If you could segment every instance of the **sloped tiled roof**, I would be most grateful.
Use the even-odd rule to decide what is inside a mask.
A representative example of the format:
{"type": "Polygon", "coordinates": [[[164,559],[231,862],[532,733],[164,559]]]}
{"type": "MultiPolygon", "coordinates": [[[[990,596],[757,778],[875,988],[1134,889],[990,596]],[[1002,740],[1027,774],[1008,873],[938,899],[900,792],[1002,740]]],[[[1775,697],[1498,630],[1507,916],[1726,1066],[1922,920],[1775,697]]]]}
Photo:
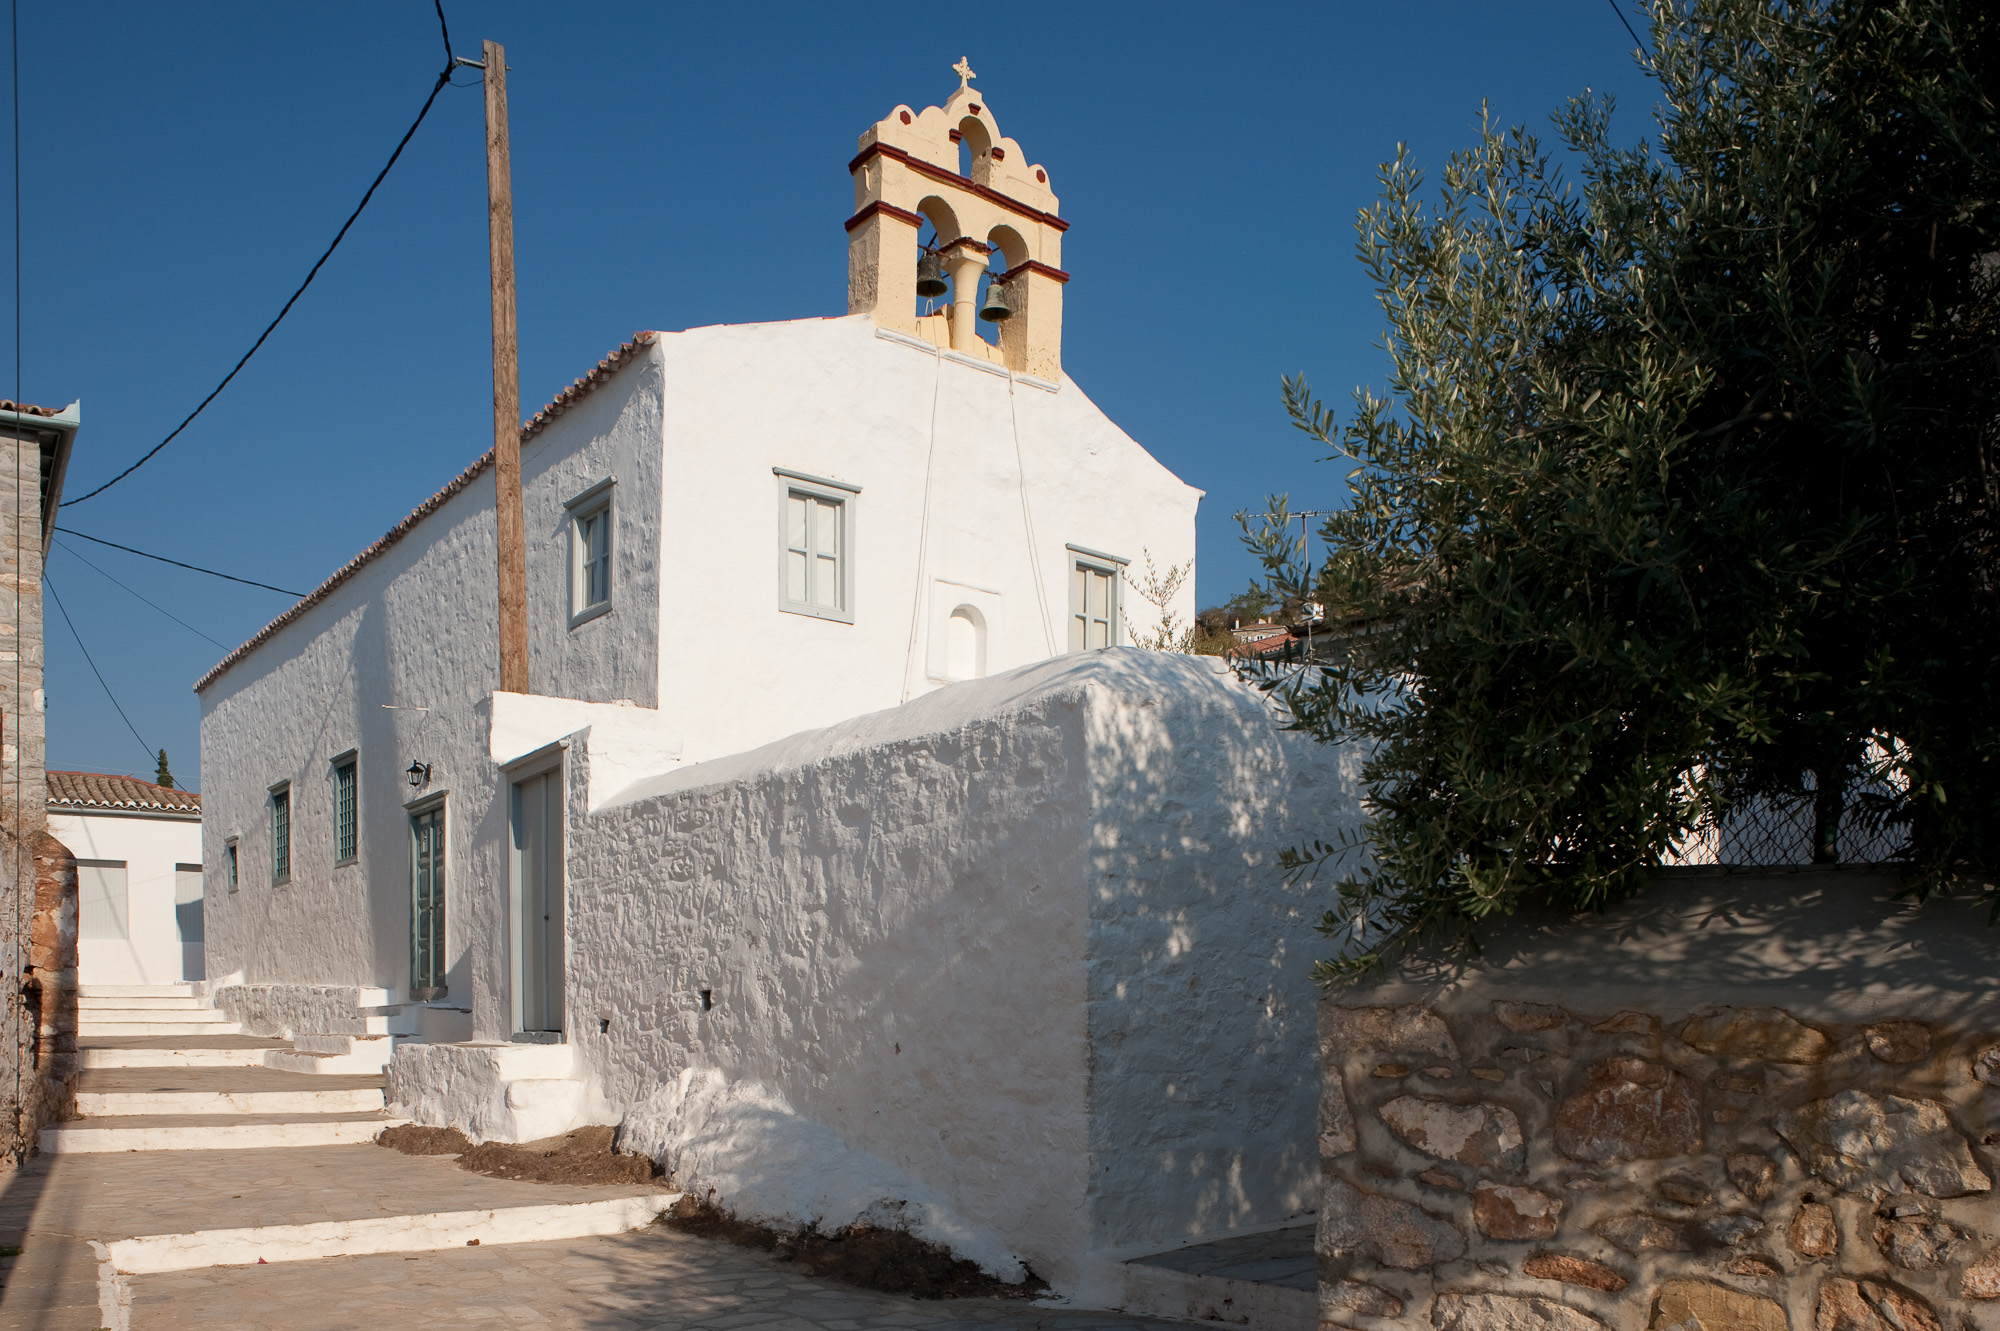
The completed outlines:
{"type": "Polygon", "coordinates": [[[128,776],[51,770],[46,773],[48,809],[53,812],[120,811],[199,816],[201,805],[198,792],[169,788],[128,776]]]}
{"type": "Polygon", "coordinates": [[[61,414],[62,409],[41,406],[25,403],[17,403],[11,400],[0,399],[0,411],[43,417],[54,417],[61,414]]]}
{"type": "MultiPolygon", "coordinates": [[[[410,532],[415,526],[484,473],[493,464],[494,452],[490,449],[384,535],[336,571],[320,585],[231,652],[193,685],[197,694],[275,634],[324,598],[410,532]]],[[[640,350],[657,342],[658,332],[641,331],[602,358],[590,372],[576,380],[521,426],[520,438],[524,443],[547,427],[557,417],[601,385],[640,350]]]]}

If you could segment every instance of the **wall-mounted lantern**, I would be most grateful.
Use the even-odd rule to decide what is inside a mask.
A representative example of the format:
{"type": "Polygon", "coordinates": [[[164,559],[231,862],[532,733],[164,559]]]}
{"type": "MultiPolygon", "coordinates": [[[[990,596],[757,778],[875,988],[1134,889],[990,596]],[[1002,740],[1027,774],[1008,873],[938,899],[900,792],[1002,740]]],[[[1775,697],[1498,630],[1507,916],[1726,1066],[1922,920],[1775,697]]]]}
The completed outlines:
{"type": "Polygon", "coordinates": [[[420,789],[429,784],[432,774],[432,768],[430,764],[414,760],[406,772],[408,782],[413,789],[420,789]]]}

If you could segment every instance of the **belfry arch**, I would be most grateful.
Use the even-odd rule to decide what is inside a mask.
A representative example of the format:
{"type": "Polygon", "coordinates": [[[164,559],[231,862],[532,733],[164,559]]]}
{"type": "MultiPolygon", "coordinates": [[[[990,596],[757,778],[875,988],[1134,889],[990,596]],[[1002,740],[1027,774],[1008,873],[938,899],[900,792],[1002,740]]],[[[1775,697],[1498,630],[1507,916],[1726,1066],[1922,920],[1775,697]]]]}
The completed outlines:
{"type": "Polygon", "coordinates": [[[851,162],[856,208],[846,225],[850,237],[849,314],[868,313],[879,326],[919,336],[916,275],[923,225],[930,223],[952,280],[952,305],[935,340],[946,341],[952,350],[999,361],[1014,371],[1056,382],[1060,377],[1062,292],[1069,275],[1061,269],[1061,241],[1069,224],[1061,218],[1046,168],[1028,161],[1016,142],[1002,135],[967,63],[959,62],[960,86],[942,107],[898,107],[861,136],[859,153],[851,162]],[[996,251],[1006,263],[999,276],[1011,316],[1000,324],[998,347],[985,343],[977,329],[980,279],[996,251]],[[967,174],[960,171],[960,144],[967,150],[967,174]]]}

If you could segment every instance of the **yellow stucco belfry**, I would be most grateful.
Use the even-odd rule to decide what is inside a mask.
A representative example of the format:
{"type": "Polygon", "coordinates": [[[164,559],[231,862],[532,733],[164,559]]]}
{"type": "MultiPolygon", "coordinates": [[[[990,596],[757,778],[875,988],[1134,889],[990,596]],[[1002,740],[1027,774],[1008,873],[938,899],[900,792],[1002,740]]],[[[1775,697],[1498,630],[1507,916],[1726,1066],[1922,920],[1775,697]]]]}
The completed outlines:
{"type": "Polygon", "coordinates": [[[1062,219],[1045,167],[1028,161],[1014,140],[1002,136],[983,94],[969,85],[974,75],[964,59],[955,66],[961,85],[943,106],[916,111],[901,105],[862,134],[851,166],[856,208],[846,225],[850,238],[848,312],[869,314],[880,327],[896,330],[1053,382],[1059,379],[1063,288],[1069,276],[1061,267],[1062,219]],[[922,316],[916,291],[921,228],[930,222],[953,284],[949,309],[922,316]],[[979,278],[998,252],[1005,268],[995,273],[1013,315],[1000,324],[997,348],[981,339],[976,325],[979,278]],[[969,176],[959,172],[961,139],[969,153],[969,176]]]}

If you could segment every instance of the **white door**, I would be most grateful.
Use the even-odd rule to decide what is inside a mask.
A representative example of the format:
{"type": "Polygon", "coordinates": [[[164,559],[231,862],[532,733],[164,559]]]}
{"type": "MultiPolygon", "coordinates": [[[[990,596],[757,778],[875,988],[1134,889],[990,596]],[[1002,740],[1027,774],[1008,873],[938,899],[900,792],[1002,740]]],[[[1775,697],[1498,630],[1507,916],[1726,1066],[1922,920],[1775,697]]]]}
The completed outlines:
{"type": "Polygon", "coordinates": [[[182,955],[181,979],[188,981],[205,979],[204,952],[205,946],[202,865],[177,863],[175,867],[175,908],[182,955]]]}
{"type": "Polygon", "coordinates": [[[516,1028],[522,1032],[561,1032],[563,1028],[564,946],[562,828],[563,781],[560,768],[513,783],[510,856],[514,901],[516,1028]]]}

